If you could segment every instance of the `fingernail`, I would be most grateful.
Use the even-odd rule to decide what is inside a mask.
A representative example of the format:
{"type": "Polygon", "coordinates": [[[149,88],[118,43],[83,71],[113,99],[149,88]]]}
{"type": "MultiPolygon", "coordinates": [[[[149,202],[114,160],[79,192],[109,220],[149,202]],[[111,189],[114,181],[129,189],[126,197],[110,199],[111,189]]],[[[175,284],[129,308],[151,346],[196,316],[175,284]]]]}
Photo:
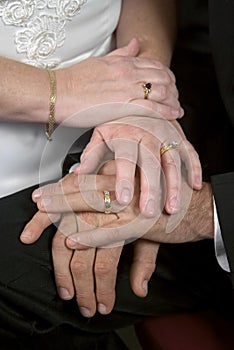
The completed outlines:
{"type": "Polygon", "coordinates": [[[173,211],[179,210],[178,209],[179,204],[177,199],[176,197],[172,197],[169,202],[170,207],[172,210],[173,211]]]}
{"type": "Polygon", "coordinates": [[[41,202],[41,205],[44,207],[46,207],[50,205],[51,203],[51,199],[48,195],[47,197],[44,197],[41,202]]]}
{"type": "Polygon", "coordinates": [[[68,247],[73,248],[75,248],[77,245],[77,241],[76,240],[72,238],[68,238],[67,241],[67,243],[68,247]]]}
{"type": "Polygon", "coordinates": [[[36,199],[40,198],[42,193],[40,189],[38,189],[34,191],[33,194],[33,198],[36,199]]]}
{"type": "Polygon", "coordinates": [[[71,296],[69,292],[66,288],[60,287],[58,290],[59,295],[61,298],[66,300],[71,298],[71,296]]]}
{"type": "Polygon", "coordinates": [[[131,183],[127,180],[125,180],[123,179],[118,182],[116,186],[116,191],[118,195],[118,197],[117,195],[119,201],[124,204],[128,204],[131,200],[132,198],[132,194],[134,191],[134,190],[131,183]]]}
{"type": "Polygon", "coordinates": [[[107,314],[107,309],[105,305],[101,303],[98,304],[98,309],[99,313],[103,314],[103,315],[107,314]]]}
{"type": "Polygon", "coordinates": [[[147,294],[148,290],[148,281],[146,280],[144,280],[142,284],[142,288],[147,294]]]}
{"type": "Polygon", "coordinates": [[[200,176],[196,176],[195,181],[198,186],[201,186],[202,184],[202,180],[200,176]]]}
{"type": "Polygon", "coordinates": [[[91,314],[89,309],[84,307],[80,307],[79,309],[81,313],[84,317],[90,317],[91,315],[91,314]]]}
{"type": "Polygon", "coordinates": [[[25,240],[26,241],[31,239],[32,238],[32,234],[30,230],[27,229],[25,230],[21,233],[20,239],[23,240],[25,240]]]}
{"type": "Polygon", "coordinates": [[[156,214],[156,203],[155,201],[151,199],[151,200],[148,201],[146,207],[146,211],[149,216],[155,216],[156,214]]]}
{"type": "Polygon", "coordinates": [[[128,203],[130,202],[131,198],[131,193],[129,189],[127,188],[123,188],[123,190],[122,190],[120,198],[122,202],[127,204],[128,203]]]}
{"type": "Polygon", "coordinates": [[[78,171],[76,170],[80,163],[76,163],[74,164],[70,167],[69,172],[70,173],[74,172],[75,170],[78,171]]]}

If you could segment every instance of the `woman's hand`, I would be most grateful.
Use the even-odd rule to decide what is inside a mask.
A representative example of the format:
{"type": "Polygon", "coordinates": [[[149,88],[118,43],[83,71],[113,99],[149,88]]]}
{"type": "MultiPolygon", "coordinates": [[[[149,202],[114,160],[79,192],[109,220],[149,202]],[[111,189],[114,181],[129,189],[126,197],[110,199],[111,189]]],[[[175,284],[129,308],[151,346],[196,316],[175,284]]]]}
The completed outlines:
{"type": "Polygon", "coordinates": [[[56,73],[57,77],[57,87],[56,120],[63,125],[81,127],[91,127],[102,124],[109,121],[132,115],[141,115],[171,119],[182,118],[183,112],[178,101],[178,94],[173,73],[165,66],[161,63],[147,58],[137,57],[140,50],[139,42],[134,38],[127,46],[115,50],[106,56],[89,58],[82,61],[70,67],[58,70],[56,73]],[[149,82],[153,85],[148,99],[144,99],[144,91],[143,84],[149,82]]]}
{"type": "Polygon", "coordinates": [[[110,122],[95,128],[92,136],[81,157],[81,164],[75,171],[76,174],[86,174],[98,172],[100,167],[109,159],[115,159],[116,173],[116,181],[115,192],[118,202],[122,205],[127,205],[131,202],[134,192],[134,185],[136,166],[138,166],[140,173],[140,195],[139,206],[141,213],[147,217],[154,217],[161,202],[162,197],[166,196],[165,205],[166,212],[170,214],[177,212],[180,207],[181,175],[182,169],[182,163],[184,164],[188,175],[189,182],[192,188],[199,190],[202,184],[202,173],[198,155],[192,146],[187,140],[182,130],[177,121],[170,122],[164,119],[159,119],[139,117],[127,117],[117,121],[110,122]],[[170,144],[175,141],[178,145],[176,149],[169,150],[160,157],[160,150],[163,145],[170,144]],[[162,174],[165,178],[166,186],[166,192],[162,194],[162,174]]]}
{"type": "MultiPolygon", "coordinates": [[[[178,94],[173,73],[160,62],[148,58],[138,57],[140,49],[139,42],[134,38],[129,44],[104,56],[87,58],[71,66],[56,70],[57,89],[57,96],[55,110],[56,123],[73,127],[91,127],[130,115],[158,117],[170,119],[179,118],[184,114],[178,101],[178,94]],[[144,90],[143,85],[148,82],[153,84],[148,99],[144,99],[144,90]]],[[[0,87],[1,92],[0,99],[0,120],[7,121],[42,123],[48,123],[48,109],[50,85],[47,71],[39,68],[6,58],[0,56],[0,72],[1,76],[0,87]]]]}

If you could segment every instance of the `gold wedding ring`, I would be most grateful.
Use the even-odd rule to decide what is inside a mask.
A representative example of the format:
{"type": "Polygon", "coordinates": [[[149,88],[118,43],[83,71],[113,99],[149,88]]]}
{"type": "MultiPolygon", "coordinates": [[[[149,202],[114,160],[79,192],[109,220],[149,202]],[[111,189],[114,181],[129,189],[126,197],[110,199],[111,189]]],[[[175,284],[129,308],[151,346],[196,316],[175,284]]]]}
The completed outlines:
{"type": "Polygon", "coordinates": [[[111,212],[111,205],[110,192],[108,191],[104,191],[104,203],[105,211],[104,209],[105,214],[110,214],[111,212]]]}
{"type": "Polygon", "coordinates": [[[150,94],[152,86],[152,84],[148,82],[149,83],[145,83],[143,84],[144,94],[144,99],[148,99],[148,95],[150,94]]]}
{"type": "Polygon", "coordinates": [[[178,142],[176,141],[174,141],[170,143],[161,147],[160,152],[161,157],[165,152],[166,152],[172,149],[176,149],[178,146],[178,142]]]}

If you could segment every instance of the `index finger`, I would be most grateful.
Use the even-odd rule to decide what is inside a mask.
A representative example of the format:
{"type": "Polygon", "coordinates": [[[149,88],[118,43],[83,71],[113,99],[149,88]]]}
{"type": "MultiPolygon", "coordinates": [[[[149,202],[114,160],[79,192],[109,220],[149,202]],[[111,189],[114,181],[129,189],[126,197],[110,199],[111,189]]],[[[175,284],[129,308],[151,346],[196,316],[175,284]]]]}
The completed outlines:
{"type": "Polygon", "coordinates": [[[67,246],[71,249],[86,249],[90,247],[108,248],[113,247],[121,246],[123,243],[123,241],[128,242],[133,241],[141,237],[149,231],[153,226],[159,218],[161,213],[160,208],[156,216],[152,218],[146,218],[141,214],[130,222],[120,221],[122,220],[117,220],[112,223],[107,228],[106,226],[93,228],[73,234],[68,237],[66,242],[67,246]]]}

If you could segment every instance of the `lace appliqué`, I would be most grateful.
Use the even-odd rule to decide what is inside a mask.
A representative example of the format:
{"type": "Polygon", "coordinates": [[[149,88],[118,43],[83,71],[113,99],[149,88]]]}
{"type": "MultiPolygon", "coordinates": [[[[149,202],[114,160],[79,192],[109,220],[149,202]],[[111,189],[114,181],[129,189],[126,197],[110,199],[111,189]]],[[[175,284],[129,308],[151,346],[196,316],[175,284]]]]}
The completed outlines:
{"type": "Polygon", "coordinates": [[[18,53],[27,55],[24,62],[41,68],[52,69],[59,65],[60,60],[51,56],[55,54],[56,49],[61,47],[64,43],[66,38],[66,26],[67,22],[72,20],[73,17],[79,13],[82,7],[88,0],[26,0],[10,1],[0,0],[0,16],[4,24],[23,28],[16,31],[15,38],[16,49],[18,53]]]}

